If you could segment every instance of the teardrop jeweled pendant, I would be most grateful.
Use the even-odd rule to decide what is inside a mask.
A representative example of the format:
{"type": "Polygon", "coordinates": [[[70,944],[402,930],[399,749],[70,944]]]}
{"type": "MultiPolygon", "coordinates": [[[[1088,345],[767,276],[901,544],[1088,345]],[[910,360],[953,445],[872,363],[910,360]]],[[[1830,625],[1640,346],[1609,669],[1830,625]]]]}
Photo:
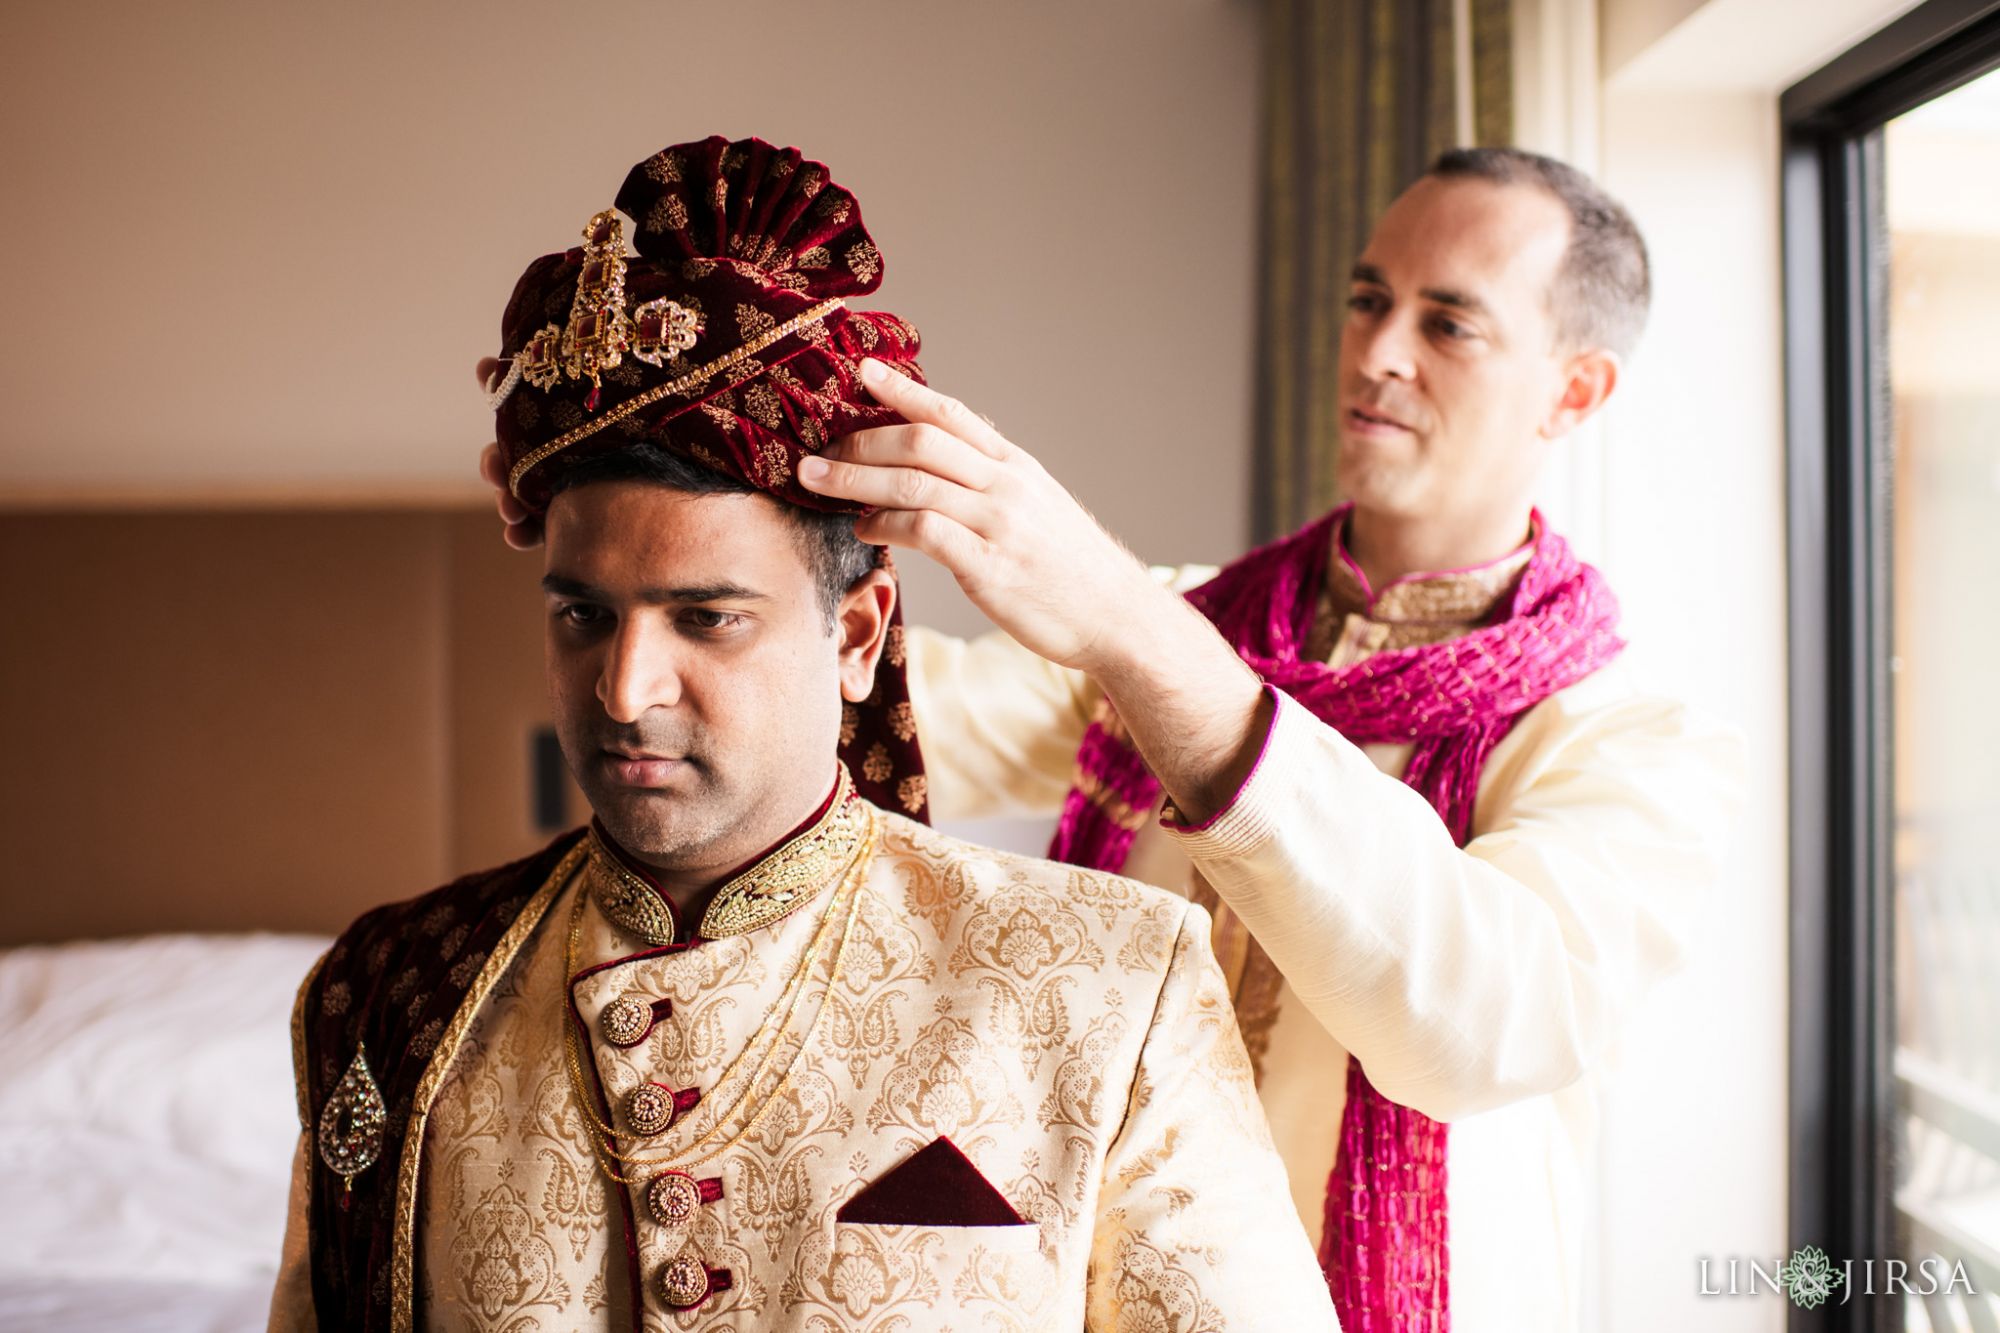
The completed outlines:
{"type": "Polygon", "coordinates": [[[386,1117],[385,1103],[365,1059],[365,1046],[358,1046],[355,1057],[321,1111],[317,1129],[317,1142],[321,1159],[330,1170],[343,1177],[345,1189],[351,1191],[353,1177],[377,1162],[383,1146],[386,1117]]]}

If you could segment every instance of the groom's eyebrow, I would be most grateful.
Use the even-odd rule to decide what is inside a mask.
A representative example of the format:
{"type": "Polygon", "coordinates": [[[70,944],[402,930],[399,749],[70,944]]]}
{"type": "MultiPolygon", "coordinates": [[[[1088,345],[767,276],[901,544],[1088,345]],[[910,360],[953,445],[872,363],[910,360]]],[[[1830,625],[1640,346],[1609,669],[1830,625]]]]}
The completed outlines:
{"type": "MultiPolygon", "coordinates": [[[[637,600],[648,605],[691,604],[719,601],[769,600],[769,595],[732,582],[723,581],[697,585],[669,587],[650,587],[640,590],[637,600]]],[[[613,600],[611,594],[583,581],[555,573],[543,576],[541,583],[545,593],[595,603],[607,603],[613,600]]]]}

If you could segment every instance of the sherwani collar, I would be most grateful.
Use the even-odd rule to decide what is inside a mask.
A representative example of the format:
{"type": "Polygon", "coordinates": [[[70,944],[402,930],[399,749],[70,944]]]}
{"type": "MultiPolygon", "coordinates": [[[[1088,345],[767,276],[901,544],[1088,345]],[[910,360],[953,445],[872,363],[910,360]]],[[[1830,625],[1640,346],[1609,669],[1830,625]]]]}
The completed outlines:
{"type": "Polygon", "coordinates": [[[815,813],[769,848],[727,874],[710,897],[691,936],[686,921],[654,874],[627,852],[594,820],[588,840],[591,890],[604,914],[620,927],[655,947],[694,943],[747,933],[772,925],[815,898],[851,866],[864,841],[870,823],[867,803],[858,796],[845,766],[839,764],[834,785],[815,813]]]}

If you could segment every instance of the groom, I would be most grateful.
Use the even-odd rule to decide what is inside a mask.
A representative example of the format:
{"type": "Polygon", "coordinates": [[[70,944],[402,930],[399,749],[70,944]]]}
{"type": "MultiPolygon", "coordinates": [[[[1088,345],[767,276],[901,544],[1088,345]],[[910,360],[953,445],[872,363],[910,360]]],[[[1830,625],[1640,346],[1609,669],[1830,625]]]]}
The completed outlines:
{"type": "Polygon", "coordinates": [[[530,263],[506,308],[496,409],[513,495],[547,517],[545,655],[558,735],[595,819],[526,859],[370,912],[347,929],[301,988],[293,1029],[303,1135],[273,1329],[873,1330],[1337,1328],[1312,1252],[1291,1213],[1200,908],[1131,881],[979,849],[926,828],[923,758],[913,739],[894,577],[854,535],[850,509],[797,488],[796,464],[841,431],[897,419],[859,386],[864,354],[915,368],[917,333],[892,313],[848,305],[876,291],[885,265],[852,195],[794,149],[715,138],[670,146],[637,165],[575,246],[530,263]]]}

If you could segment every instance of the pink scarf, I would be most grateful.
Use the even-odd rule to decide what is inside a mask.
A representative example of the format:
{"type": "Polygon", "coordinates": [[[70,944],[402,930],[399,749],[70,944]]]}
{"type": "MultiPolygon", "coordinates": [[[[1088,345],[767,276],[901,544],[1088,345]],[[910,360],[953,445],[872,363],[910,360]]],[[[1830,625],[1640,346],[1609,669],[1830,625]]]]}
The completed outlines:
{"type": "MultiPolygon", "coordinates": [[[[1187,596],[1261,676],[1355,744],[1413,743],[1403,780],[1428,800],[1460,847],[1471,837],[1474,799],[1483,762],[1524,712],[1609,662],[1625,646],[1615,633],[1618,605],[1606,582],[1534,513],[1535,549],[1499,622],[1446,642],[1387,652],[1340,669],[1300,657],[1316,613],[1336,530],[1352,506],[1344,506],[1299,532],[1252,552],[1187,596]]],[[[1445,1333],[1449,1326],[1446,1227],[1446,1125],[1384,1098],[1350,1057],[1338,1150],[1328,1184],[1321,1260],[1345,1333],[1445,1333]]],[[[1139,822],[1132,814],[1154,810],[1160,788],[1128,741],[1094,721],[1080,746],[1077,785],[1068,795],[1050,858],[1115,872],[1123,865],[1139,822]]]]}

